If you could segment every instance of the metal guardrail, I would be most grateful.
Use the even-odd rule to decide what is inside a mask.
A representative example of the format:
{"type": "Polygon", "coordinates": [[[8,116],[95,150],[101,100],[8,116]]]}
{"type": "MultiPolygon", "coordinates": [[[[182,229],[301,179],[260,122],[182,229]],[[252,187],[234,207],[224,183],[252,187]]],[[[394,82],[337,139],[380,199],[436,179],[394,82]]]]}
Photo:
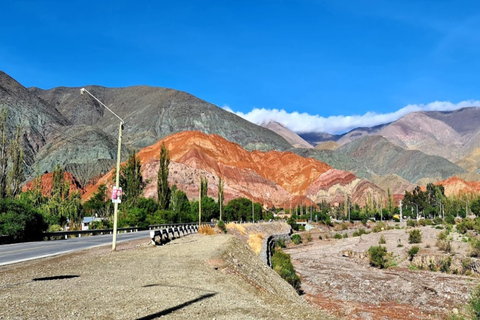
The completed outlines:
{"type": "MultiPolygon", "coordinates": [[[[53,239],[61,238],[62,239],[67,239],[70,237],[80,237],[83,235],[95,235],[112,234],[114,229],[90,229],[88,230],[65,231],[51,232],[47,232],[43,233],[43,238],[48,240],[53,239]]],[[[198,226],[198,223],[178,223],[174,224],[167,224],[149,225],[148,228],[149,230],[160,229],[172,228],[184,226],[198,226]]],[[[125,232],[137,232],[144,229],[137,227],[130,227],[126,228],[117,228],[118,233],[125,232]]],[[[217,223],[211,222],[203,223],[212,226],[213,226],[217,223]]]]}
{"type": "MultiPolygon", "coordinates": [[[[59,237],[67,239],[72,236],[79,237],[83,235],[90,234],[90,235],[107,234],[111,234],[113,233],[113,229],[92,229],[90,230],[83,230],[69,231],[47,232],[43,233],[43,238],[52,239],[50,238],[56,237],[54,238],[59,237]]],[[[119,234],[121,231],[128,232],[136,232],[140,230],[143,230],[138,227],[131,227],[127,228],[118,228],[117,230],[119,234]]]]}

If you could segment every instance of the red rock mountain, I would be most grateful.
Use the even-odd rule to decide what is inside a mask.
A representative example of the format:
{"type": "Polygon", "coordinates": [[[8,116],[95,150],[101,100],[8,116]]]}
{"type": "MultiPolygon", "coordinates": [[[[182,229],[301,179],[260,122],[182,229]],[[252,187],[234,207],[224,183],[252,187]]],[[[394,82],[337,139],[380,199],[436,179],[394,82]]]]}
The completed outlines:
{"type": "MultiPolygon", "coordinates": [[[[225,182],[224,189],[225,202],[237,197],[246,197],[273,206],[282,207],[299,203],[310,204],[312,200],[317,203],[323,200],[330,202],[342,202],[347,193],[354,202],[364,203],[366,194],[376,197],[384,196],[384,192],[375,185],[348,172],[336,170],[324,163],[312,158],[304,158],[293,153],[273,151],[268,152],[254,151],[247,151],[235,143],[230,142],[217,135],[209,135],[196,131],[184,131],[170,136],[148,147],[141,149],[138,153],[142,166],[144,180],[149,182],[144,190],[144,197],[156,197],[156,188],[160,149],[163,142],[169,151],[171,159],[169,170],[169,182],[187,193],[189,199],[198,198],[198,187],[200,175],[208,179],[208,195],[217,199],[219,177],[225,182]]],[[[88,198],[97,187],[107,179],[111,181],[111,171],[95,185],[87,188],[84,199],[88,198]]]]}
{"type": "Polygon", "coordinates": [[[480,194],[480,181],[466,181],[460,178],[456,177],[451,177],[447,179],[434,184],[439,185],[443,185],[445,189],[445,196],[449,196],[474,193],[472,194],[480,194]]]}
{"type": "MultiPolygon", "coordinates": [[[[53,186],[53,173],[47,173],[42,175],[41,179],[42,195],[46,196],[51,194],[53,186]]],[[[79,183],[72,174],[68,172],[64,172],[64,179],[69,182],[70,186],[70,192],[74,191],[78,191],[83,193],[83,189],[81,188],[79,183]]],[[[33,189],[34,185],[34,179],[24,185],[22,188],[22,191],[25,192],[33,189]]]]}

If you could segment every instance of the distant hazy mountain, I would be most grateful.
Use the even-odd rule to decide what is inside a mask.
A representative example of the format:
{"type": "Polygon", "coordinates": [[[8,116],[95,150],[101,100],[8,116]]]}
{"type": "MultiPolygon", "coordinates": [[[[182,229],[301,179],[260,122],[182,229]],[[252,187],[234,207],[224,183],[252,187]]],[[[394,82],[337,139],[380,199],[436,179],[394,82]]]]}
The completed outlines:
{"type": "Polygon", "coordinates": [[[283,125],[275,121],[270,121],[270,122],[262,124],[260,125],[262,126],[269,129],[278,134],[281,136],[294,147],[299,148],[312,148],[313,146],[298,135],[292,131],[288,129],[283,125]]]}
{"type": "Polygon", "coordinates": [[[432,179],[441,180],[445,179],[453,175],[464,173],[464,169],[442,157],[429,155],[417,150],[406,150],[389,142],[387,139],[381,136],[366,136],[353,141],[338,148],[336,152],[349,156],[355,159],[377,175],[384,175],[395,174],[415,184],[419,179],[427,177],[432,179]]]}
{"type": "MultiPolygon", "coordinates": [[[[418,112],[411,113],[393,122],[369,128],[356,128],[342,135],[330,135],[323,133],[317,134],[313,133],[301,134],[300,136],[312,144],[314,144],[312,140],[317,142],[322,141],[334,141],[341,145],[344,145],[366,136],[378,135],[384,137],[391,142],[407,150],[419,150],[426,154],[440,156],[463,165],[465,161],[470,162],[469,168],[473,168],[470,160],[461,161],[465,157],[471,157],[471,153],[477,148],[480,148],[480,108],[476,107],[470,107],[453,111],[443,112],[438,111],[418,112]]],[[[478,168],[476,161],[474,166],[478,168]]]]}

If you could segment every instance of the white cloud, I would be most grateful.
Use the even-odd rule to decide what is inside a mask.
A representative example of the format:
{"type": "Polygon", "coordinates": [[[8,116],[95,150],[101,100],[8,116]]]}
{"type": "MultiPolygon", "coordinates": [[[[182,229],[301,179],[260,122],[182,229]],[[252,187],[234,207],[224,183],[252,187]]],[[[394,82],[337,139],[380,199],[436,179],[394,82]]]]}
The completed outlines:
{"type": "Polygon", "coordinates": [[[392,113],[378,114],[374,112],[368,112],[363,115],[354,115],[348,116],[342,115],[326,117],[304,113],[295,112],[289,113],[284,110],[274,109],[256,108],[247,113],[239,112],[235,112],[227,105],[222,108],[231,112],[247,120],[256,124],[266,123],[270,121],[275,121],[281,123],[289,129],[297,133],[316,132],[325,132],[334,134],[346,132],[354,128],[361,127],[370,127],[391,122],[396,120],[412,112],[421,111],[449,111],[472,106],[480,107],[480,101],[471,101],[463,101],[455,104],[447,101],[437,101],[426,104],[410,104],[392,113]]]}

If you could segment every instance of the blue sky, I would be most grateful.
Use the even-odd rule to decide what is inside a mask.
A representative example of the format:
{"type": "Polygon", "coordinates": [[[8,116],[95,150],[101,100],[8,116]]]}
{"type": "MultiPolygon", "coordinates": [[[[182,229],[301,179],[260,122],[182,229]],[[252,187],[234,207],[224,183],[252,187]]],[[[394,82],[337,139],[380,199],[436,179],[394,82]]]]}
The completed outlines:
{"type": "Polygon", "coordinates": [[[120,87],[143,84],[183,90],[258,123],[272,119],[282,122],[296,132],[314,131],[343,132],[357,126],[369,126],[393,120],[409,112],[419,110],[448,110],[471,105],[479,106],[480,42],[480,1],[407,1],[282,0],[232,1],[26,1],[16,0],[2,3],[2,17],[0,21],[0,68],[26,87],[34,86],[46,89],[58,86],[80,86],[95,84],[110,87],[120,87]]]}

